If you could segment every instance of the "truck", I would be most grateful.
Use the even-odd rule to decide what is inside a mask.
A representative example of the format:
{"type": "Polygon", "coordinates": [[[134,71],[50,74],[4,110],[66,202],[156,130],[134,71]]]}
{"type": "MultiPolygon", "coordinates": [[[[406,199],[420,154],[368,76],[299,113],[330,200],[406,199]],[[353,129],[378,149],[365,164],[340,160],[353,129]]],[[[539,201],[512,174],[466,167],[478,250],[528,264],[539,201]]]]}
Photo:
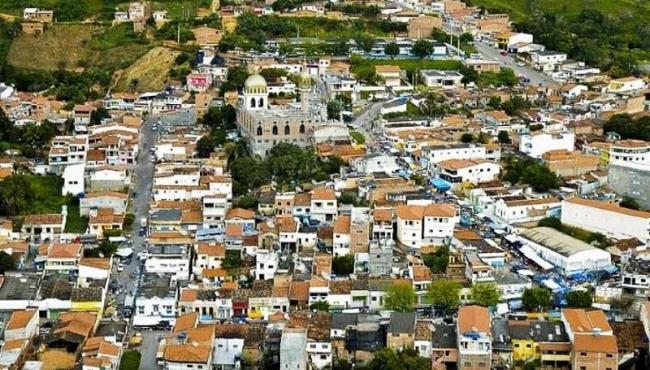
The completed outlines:
{"type": "Polygon", "coordinates": [[[147,226],[147,219],[146,217],[142,217],[140,221],[140,227],[142,228],[146,228],[147,226]]]}

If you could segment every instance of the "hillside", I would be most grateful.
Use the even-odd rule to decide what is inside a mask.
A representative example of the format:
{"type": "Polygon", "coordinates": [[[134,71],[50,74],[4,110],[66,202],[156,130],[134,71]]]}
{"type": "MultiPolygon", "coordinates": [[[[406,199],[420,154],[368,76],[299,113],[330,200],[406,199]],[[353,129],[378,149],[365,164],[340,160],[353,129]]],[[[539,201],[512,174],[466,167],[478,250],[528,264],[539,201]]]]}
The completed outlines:
{"type": "Polygon", "coordinates": [[[175,65],[175,59],[181,52],[162,47],[156,47],[144,55],[124,71],[120,71],[115,74],[119,76],[113,91],[128,91],[132,90],[139,91],[153,91],[162,90],[165,86],[171,68],[175,65]]]}
{"type": "Polygon", "coordinates": [[[540,9],[544,11],[559,15],[570,16],[575,16],[584,9],[596,9],[604,13],[623,17],[650,16],[650,3],[646,0],[575,0],[571,1],[557,0],[472,0],[468,2],[476,6],[481,6],[493,11],[507,11],[515,20],[520,20],[530,13],[530,9],[540,9]]]}
{"type": "Polygon", "coordinates": [[[11,44],[7,58],[9,66],[51,71],[62,69],[75,70],[80,67],[92,67],[110,69],[125,68],[147,52],[152,47],[148,41],[133,33],[126,24],[115,27],[110,27],[86,24],[54,24],[48,25],[43,35],[37,37],[20,33],[11,44]]]}

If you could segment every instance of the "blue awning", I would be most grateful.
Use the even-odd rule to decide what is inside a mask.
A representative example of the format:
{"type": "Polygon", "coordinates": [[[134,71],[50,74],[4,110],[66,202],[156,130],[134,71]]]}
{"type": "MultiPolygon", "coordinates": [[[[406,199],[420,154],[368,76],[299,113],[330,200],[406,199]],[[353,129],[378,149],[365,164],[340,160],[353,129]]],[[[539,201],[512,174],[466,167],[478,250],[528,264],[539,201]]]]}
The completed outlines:
{"type": "Polygon", "coordinates": [[[451,184],[444,180],[439,178],[434,178],[430,179],[430,184],[437,189],[441,191],[447,191],[451,189],[451,184]]]}

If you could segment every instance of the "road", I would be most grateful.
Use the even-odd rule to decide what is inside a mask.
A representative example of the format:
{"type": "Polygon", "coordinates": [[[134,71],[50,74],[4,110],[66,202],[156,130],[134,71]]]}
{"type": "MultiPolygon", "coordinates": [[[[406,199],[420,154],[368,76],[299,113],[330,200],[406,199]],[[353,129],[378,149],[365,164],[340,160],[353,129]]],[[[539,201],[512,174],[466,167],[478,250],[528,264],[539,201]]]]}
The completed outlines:
{"type": "Polygon", "coordinates": [[[137,288],[138,279],[130,276],[132,273],[137,277],[140,262],[137,258],[137,254],[145,249],[145,238],[139,234],[140,220],[143,217],[147,217],[149,210],[149,201],[151,197],[151,190],[153,178],[153,165],[149,160],[150,155],[149,151],[155,144],[156,134],[152,129],[153,123],[157,121],[157,117],[151,116],[143,123],[140,136],[140,145],[137,163],[133,168],[133,172],[132,176],[134,180],[133,190],[136,196],[132,197],[132,212],[136,215],[131,234],[132,246],[134,250],[134,254],[129,263],[124,266],[124,270],[116,274],[115,278],[120,287],[120,295],[117,296],[118,302],[123,302],[126,292],[134,292],[137,288]]]}
{"type": "Polygon", "coordinates": [[[554,82],[552,78],[527,66],[522,67],[517,65],[515,59],[510,55],[501,55],[501,51],[485,44],[475,41],[474,45],[478,50],[487,59],[499,61],[502,65],[514,70],[516,74],[522,75],[529,79],[531,84],[535,85],[551,83],[554,82]]]}
{"type": "Polygon", "coordinates": [[[379,115],[384,102],[377,102],[372,104],[369,108],[365,108],[361,114],[356,117],[353,121],[352,125],[360,132],[364,135],[366,142],[366,147],[370,148],[375,145],[374,121],[379,115]]]}
{"type": "Polygon", "coordinates": [[[159,342],[159,337],[163,336],[166,333],[163,331],[142,331],[142,343],[138,350],[141,353],[140,370],[157,370],[161,368],[156,362],[156,356],[158,348],[159,342]]]}

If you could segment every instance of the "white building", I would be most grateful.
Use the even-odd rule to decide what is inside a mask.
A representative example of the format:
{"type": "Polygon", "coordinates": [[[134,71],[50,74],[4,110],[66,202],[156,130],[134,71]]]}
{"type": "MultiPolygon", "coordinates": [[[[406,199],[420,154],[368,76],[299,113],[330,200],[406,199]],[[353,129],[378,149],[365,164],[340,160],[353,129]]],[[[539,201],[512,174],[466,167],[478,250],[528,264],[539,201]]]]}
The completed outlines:
{"type": "Polygon", "coordinates": [[[308,359],[306,350],[307,344],[307,337],[305,329],[301,329],[285,328],[282,332],[280,344],[280,369],[307,370],[307,359],[308,359]]]}
{"type": "Polygon", "coordinates": [[[333,189],[324,187],[312,189],[311,195],[310,214],[312,219],[317,220],[322,223],[331,223],[338,212],[337,201],[336,196],[333,189]]]}
{"type": "Polygon", "coordinates": [[[456,208],[450,204],[431,204],[426,206],[422,205],[401,205],[396,208],[397,222],[397,237],[398,241],[410,248],[420,248],[420,246],[438,244],[453,236],[454,228],[459,219],[456,208]]]}
{"type": "Polygon", "coordinates": [[[580,240],[573,238],[554,229],[546,227],[538,227],[536,228],[523,230],[520,235],[520,239],[524,244],[523,248],[526,248],[564,272],[567,275],[585,270],[593,271],[607,267],[611,265],[611,257],[610,253],[598,248],[596,248],[580,240]]]}
{"type": "Polygon", "coordinates": [[[535,131],[520,137],[519,151],[534,158],[541,158],[544,153],[555,150],[562,150],[573,151],[575,146],[575,134],[570,132],[550,133],[547,132],[535,131]]]}
{"type": "Polygon", "coordinates": [[[357,160],[353,162],[353,167],[358,173],[367,175],[384,172],[388,174],[392,174],[401,168],[396,162],[395,156],[379,153],[373,153],[357,160]]]}
{"type": "Polygon", "coordinates": [[[540,51],[531,54],[531,58],[533,63],[534,68],[545,71],[551,71],[555,69],[555,66],[567,60],[567,55],[566,53],[551,51],[540,51]]]}
{"type": "Polygon", "coordinates": [[[480,183],[492,181],[498,178],[500,171],[500,165],[496,163],[483,160],[460,160],[452,159],[434,164],[434,171],[439,177],[455,186],[465,182],[468,182],[475,185],[480,183]]]}
{"type": "Polygon", "coordinates": [[[135,326],[152,326],[164,323],[172,325],[175,323],[176,316],[177,291],[176,280],[171,278],[169,275],[145,274],[140,285],[135,303],[135,311],[132,324],[135,326]]]}
{"type": "Polygon", "coordinates": [[[562,201],[562,208],[561,217],[562,223],[595,232],[622,239],[632,237],[636,238],[645,243],[650,242],[650,212],[625,208],[609,202],[572,197],[566,200],[562,201]]]}
{"type": "Polygon", "coordinates": [[[464,76],[457,71],[447,70],[420,70],[420,77],[423,84],[428,87],[450,88],[454,88],[462,86],[462,80],[464,76]]]}
{"type": "Polygon", "coordinates": [[[69,195],[77,196],[84,193],[85,187],[85,164],[73,164],[65,167],[62,176],[63,180],[62,195],[71,194],[69,195]]]}
{"type": "Polygon", "coordinates": [[[623,78],[611,80],[606,90],[613,93],[627,93],[641,90],[646,89],[647,85],[643,79],[636,77],[631,76],[623,78]]]}
{"type": "Polygon", "coordinates": [[[457,332],[457,347],[459,352],[458,365],[458,369],[467,370],[483,368],[489,368],[491,363],[492,355],[492,346],[491,319],[487,308],[478,306],[464,306],[458,309],[457,332]]]}
{"type": "Polygon", "coordinates": [[[552,216],[559,212],[561,205],[560,199],[553,197],[530,199],[514,200],[509,200],[499,199],[495,202],[494,209],[494,215],[501,220],[508,224],[538,221],[546,217],[552,216]]]}
{"type": "Polygon", "coordinates": [[[465,143],[459,143],[457,144],[448,144],[428,146],[421,147],[422,152],[423,164],[427,166],[430,171],[433,170],[433,164],[452,159],[463,160],[483,160],[487,158],[487,150],[485,146],[465,143]]]}
{"type": "Polygon", "coordinates": [[[244,339],[240,338],[216,338],[214,342],[213,363],[214,369],[221,370],[237,369],[241,367],[241,360],[244,347],[244,339]]]}
{"type": "Polygon", "coordinates": [[[626,166],[632,164],[643,166],[650,166],[650,143],[640,140],[621,140],[610,145],[609,160],[610,165],[617,165],[626,166]]]}
{"type": "Polygon", "coordinates": [[[267,250],[256,250],[256,261],[255,276],[256,280],[271,280],[273,279],[278,268],[279,262],[279,257],[278,253],[267,250]]]}

